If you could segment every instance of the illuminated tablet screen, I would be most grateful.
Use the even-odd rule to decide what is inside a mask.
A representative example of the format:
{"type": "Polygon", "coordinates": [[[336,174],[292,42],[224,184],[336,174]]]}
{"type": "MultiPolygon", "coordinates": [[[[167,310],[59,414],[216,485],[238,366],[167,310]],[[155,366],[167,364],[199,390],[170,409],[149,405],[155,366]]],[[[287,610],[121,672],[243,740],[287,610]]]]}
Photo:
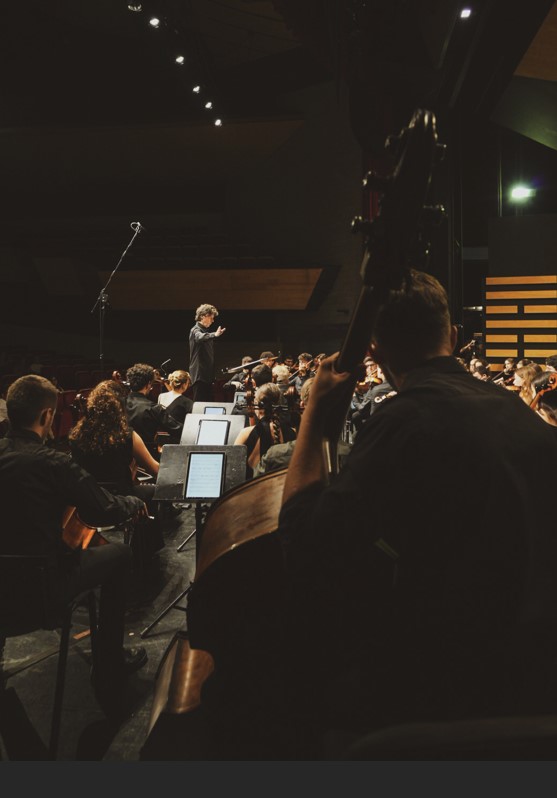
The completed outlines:
{"type": "Polygon", "coordinates": [[[195,499],[216,498],[221,495],[224,475],[224,462],[225,456],[223,452],[191,452],[189,458],[185,495],[185,499],[195,499]]]}
{"type": "Polygon", "coordinates": [[[199,445],[225,445],[227,440],[230,424],[230,420],[202,419],[199,424],[196,442],[199,445]]]}

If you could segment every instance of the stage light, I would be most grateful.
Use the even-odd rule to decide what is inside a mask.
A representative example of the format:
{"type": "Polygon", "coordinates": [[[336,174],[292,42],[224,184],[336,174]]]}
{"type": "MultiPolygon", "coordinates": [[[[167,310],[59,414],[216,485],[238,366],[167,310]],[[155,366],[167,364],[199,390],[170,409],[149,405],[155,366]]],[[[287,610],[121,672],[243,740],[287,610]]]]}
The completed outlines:
{"type": "Polygon", "coordinates": [[[180,65],[184,64],[185,58],[183,55],[178,55],[175,59],[176,63],[180,64],[180,65]]]}
{"type": "Polygon", "coordinates": [[[534,191],[530,188],[526,186],[522,185],[517,185],[512,188],[510,196],[513,201],[522,201],[531,197],[534,195],[534,191]]]}
{"type": "Polygon", "coordinates": [[[153,17],[149,20],[149,24],[154,28],[158,28],[160,25],[160,19],[157,18],[157,17],[153,17]]]}
{"type": "Polygon", "coordinates": [[[213,105],[211,101],[207,101],[209,102],[206,102],[204,107],[209,110],[212,109],[213,105]]]}
{"type": "Polygon", "coordinates": [[[467,7],[464,8],[460,10],[460,18],[462,19],[466,19],[470,17],[472,12],[471,8],[467,7]]]}
{"type": "Polygon", "coordinates": [[[198,94],[200,93],[201,89],[200,85],[195,85],[192,89],[193,93],[198,94]]]}
{"type": "Polygon", "coordinates": [[[127,7],[129,11],[138,13],[142,11],[142,7],[141,4],[128,4],[127,7]]]}
{"type": "Polygon", "coordinates": [[[214,125],[219,127],[222,126],[222,119],[218,118],[217,117],[214,121],[214,125]]]}

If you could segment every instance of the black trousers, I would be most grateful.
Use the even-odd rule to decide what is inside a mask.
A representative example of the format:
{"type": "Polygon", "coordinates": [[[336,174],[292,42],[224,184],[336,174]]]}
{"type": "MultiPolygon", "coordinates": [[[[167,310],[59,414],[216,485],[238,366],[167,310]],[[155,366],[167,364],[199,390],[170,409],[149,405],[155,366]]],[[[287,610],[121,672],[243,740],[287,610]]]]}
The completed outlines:
{"type": "Polygon", "coordinates": [[[124,543],[115,542],[102,545],[90,547],[81,551],[78,558],[69,571],[66,584],[66,599],[70,599],[84,590],[100,587],[98,626],[99,669],[101,676],[116,677],[123,667],[124,616],[132,566],[132,552],[130,547],[124,543]]]}
{"type": "Polygon", "coordinates": [[[197,381],[192,385],[193,400],[194,402],[198,401],[203,402],[212,401],[212,384],[207,382],[197,381]]]}

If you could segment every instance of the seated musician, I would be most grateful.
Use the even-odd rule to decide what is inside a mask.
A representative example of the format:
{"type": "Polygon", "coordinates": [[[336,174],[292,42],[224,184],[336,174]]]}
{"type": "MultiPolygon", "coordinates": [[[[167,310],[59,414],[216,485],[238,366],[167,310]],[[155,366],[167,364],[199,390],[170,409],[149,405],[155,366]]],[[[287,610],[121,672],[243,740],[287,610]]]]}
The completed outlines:
{"type": "Polygon", "coordinates": [[[179,443],[186,415],[192,412],[193,406],[193,401],[189,397],[185,395],[191,384],[191,379],[189,373],[183,370],[178,370],[171,373],[168,378],[170,387],[169,394],[172,398],[170,402],[166,404],[167,415],[172,419],[180,426],[179,430],[174,431],[169,434],[169,442],[174,443],[179,443]]]}
{"type": "Polygon", "coordinates": [[[92,676],[99,703],[107,713],[118,711],[126,677],[147,662],[144,648],[124,649],[124,616],[132,555],[129,547],[119,542],[93,547],[73,549],[63,541],[62,518],[68,506],[75,506],[84,523],[101,526],[121,523],[131,517],[145,517],[146,509],[142,500],[134,496],[114,496],[99,486],[93,477],[68,456],[46,445],[57,406],[57,390],[49,381],[37,374],[19,377],[10,387],[7,394],[7,409],[12,428],[0,442],[0,497],[3,515],[0,552],[4,554],[33,554],[49,556],[58,587],[61,604],[88,588],[100,587],[99,627],[99,670],[92,676]]]}
{"type": "Polygon", "coordinates": [[[543,373],[543,367],[539,364],[531,362],[526,365],[517,368],[514,374],[513,380],[513,384],[518,390],[518,396],[529,406],[535,396],[532,387],[532,380],[538,375],[543,373]]]}
{"type": "Polygon", "coordinates": [[[267,350],[260,353],[259,359],[261,363],[267,366],[272,370],[273,366],[278,362],[278,356],[275,356],[273,352],[269,350],[267,350]]]}
{"type": "Polygon", "coordinates": [[[138,496],[146,503],[152,501],[155,488],[155,484],[140,484],[134,482],[134,471],[138,466],[156,479],[159,469],[159,463],[152,457],[138,433],[129,426],[125,410],[125,399],[120,392],[118,383],[111,380],[105,380],[92,389],[87,398],[85,414],[70,431],[68,438],[72,457],[80,466],[88,471],[99,482],[113,484],[115,493],[122,495],[138,496]]]}
{"type": "Polygon", "coordinates": [[[312,368],[313,360],[312,355],[306,352],[302,352],[298,357],[298,369],[290,378],[290,384],[294,386],[299,397],[302,386],[305,381],[314,375],[312,368]]]}
{"type": "Polygon", "coordinates": [[[247,426],[241,431],[234,442],[235,445],[243,444],[247,446],[247,478],[250,479],[253,475],[253,470],[272,444],[284,443],[295,439],[296,433],[284,416],[284,411],[281,403],[282,395],[278,387],[271,382],[267,382],[255,390],[255,412],[256,422],[254,426],[247,426]]]}
{"type": "MultiPolygon", "coordinates": [[[[256,477],[270,472],[288,467],[296,441],[294,438],[284,443],[277,443],[270,446],[266,453],[262,455],[259,462],[255,466],[253,470],[253,476],[256,477]]],[[[307,403],[310,391],[314,378],[310,378],[303,384],[300,400],[300,409],[302,412],[307,403]]],[[[275,370],[282,367],[276,366],[275,370]]]]}
{"type": "Polygon", "coordinates": [[[253,362],[253,358],[249,355],[244,355],[241,360],[241,365],[244,366],[241,371],[233,374],[228,382],[223,385],[223,390],[246,391],[246,383],[251,373],[251,369],[244,368],[246,364],[253,362]]]}
{"type": "Polygon", "coordinates": [[[139,435],[154,458],[159,459],[159,454],[156,439],[157,432],[164,431],[179,437],[182,427],[167,412],[166,408],[149,398],[149,394],[154,383],[155,373],[153,367],[147,364],[137,363],[127,369],[126,376],[130,391],[127,398],[126,407],[129,424],[139,435]]]}
{"type": "Polygon", "coordinates": [[[446,292],[434,277],[412,270],[400,291],[393,291],[379,311],[373,334],[373,354],[399,392],[363,427],[340,473],[329,481],[321,448],[329,424],[338,429],[358,375],[334,371],[335,356],[324,361],[314,382],[286,476],[278,533],[283,549],[289,601],[284,609],[289,649],[297,654],[290,664],[298,707],[313,706],[324,727],[365,732],[401,722],[447,720],[550,710],[544,697],[537,706],[528,689],[535,664],[543,672],[544,647],[550,663],[555,656],[557,609],[557,540],[547,496],[551,495],[557,464],[557,444],[551,433],[522,402],[488,382],[472,380],[452,356],[457,330],[451,326],[446,292]],[[514,511],[501,522],[501,511],[511,503],[514,511]],[[461,503],[462,494],[476,497],[469,507],[461,503]]]}
{"type": "Polygon", "coordinates": [[[378,364],[374,364],[374,376],[364,397],[358,409],[351,414],[351,419],[355,432],[359,432],[364,424],[368,421],[386,398],[390,398],[396,393],[381,368],[378,364]]]}
{"type": "Polygon", "coordinates": [[[108,379],[98,384],[88,395],[85,414],[70,432],[68,438],[72,458],[113,494],[128,496],[137,496],[144,501],[153,520],[146,519],[137,525],[132,540],[132,548],[136,557],[140,558],[142,568],[152,555],[164,546],[158,502],[154,501],[155,481],[137,480],[138,467],[145,473],[156,479],[159,471],[159,463],[152,456],[139,435],[129,425],[125,410],[125,396],[119,383],[108,379]]]}
{"type": "Polygon", "coordinates": [[[545,371],[535,376],[532,380],[531,387],[534,395],[534,399],[531,406],[544,421],[552,427],[557,436],[557,372],[546,369],[545,371]]]}

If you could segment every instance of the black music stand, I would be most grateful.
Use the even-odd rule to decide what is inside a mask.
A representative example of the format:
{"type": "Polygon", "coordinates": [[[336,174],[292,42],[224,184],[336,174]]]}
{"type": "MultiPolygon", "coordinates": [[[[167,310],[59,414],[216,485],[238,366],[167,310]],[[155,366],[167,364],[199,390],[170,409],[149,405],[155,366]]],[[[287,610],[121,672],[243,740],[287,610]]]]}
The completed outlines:
{"type": "MultiPolygon", "coordinates": [[[[203,515],[202,504],[212,502],[246,480],[247,447],[243,445],[205,446],[169,444],[163,447],[155,489],[154,500],[178,502],[188,498],[195,503],[195,528],[176,550],[181,551],[190,539],[196,534],[196,562],[198,557],[203,525],[203,515]],[[191,454],[200,452],[215,453],[224,453],[224,472],[220,496],[185,496],[187,474],[191,454]]],[[[184,590],[139,634],[144,639],[159,621],[172,609],[187,610],[178,603],[190,592],[191,584],[184,590]]]]}

